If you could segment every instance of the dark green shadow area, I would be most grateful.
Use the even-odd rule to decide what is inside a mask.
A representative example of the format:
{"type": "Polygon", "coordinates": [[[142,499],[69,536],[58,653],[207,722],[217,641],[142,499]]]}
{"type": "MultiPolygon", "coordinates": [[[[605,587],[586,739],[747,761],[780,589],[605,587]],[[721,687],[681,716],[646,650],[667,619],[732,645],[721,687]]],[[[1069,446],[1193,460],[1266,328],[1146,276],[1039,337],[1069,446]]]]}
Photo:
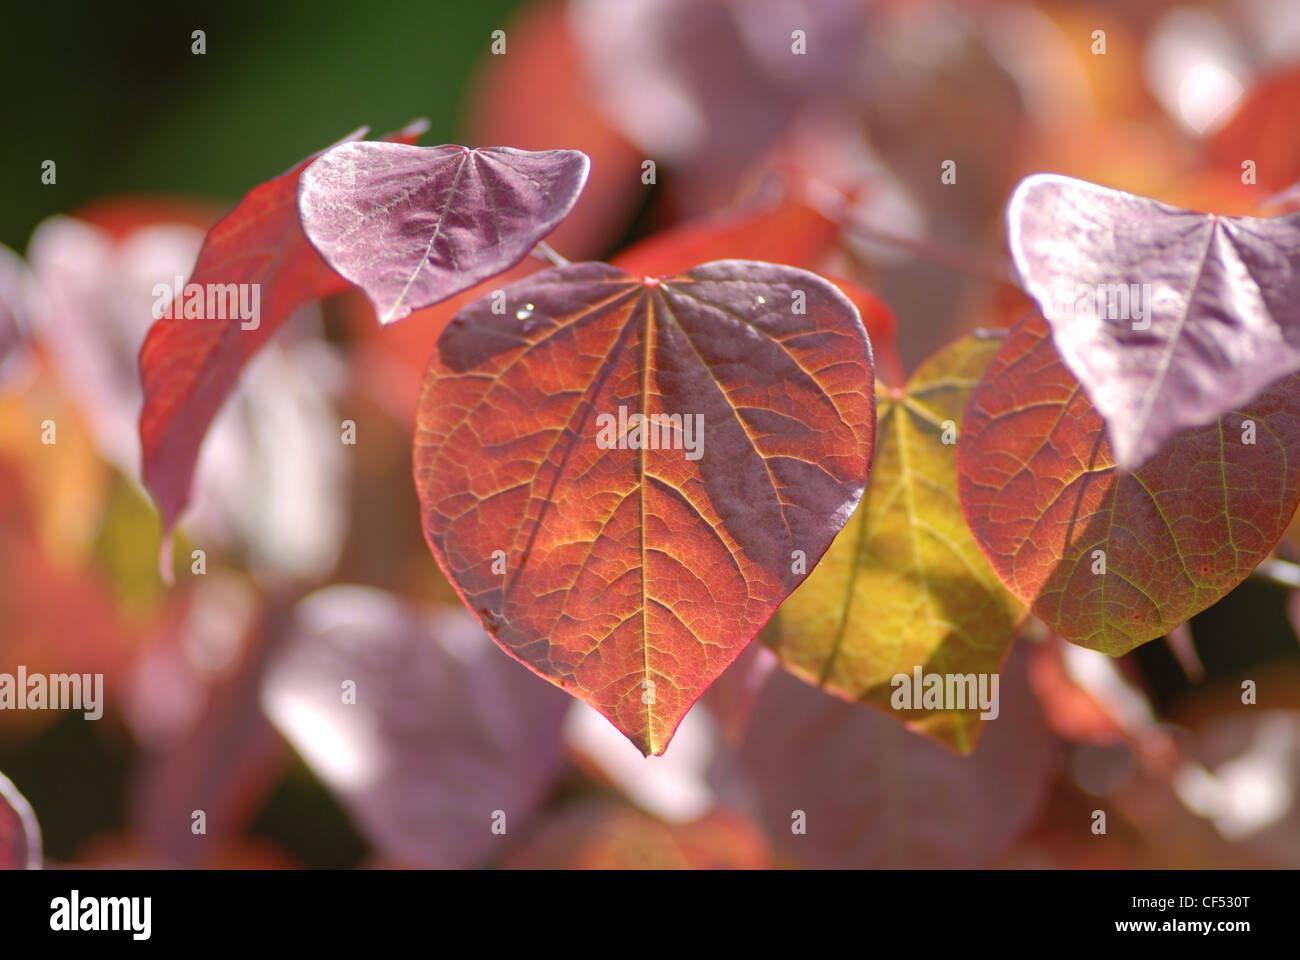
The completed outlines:
{"type": "Polygon", "coordinates": [[[423,115],[433,122],[424,144],[454,141],[460,104],[474,68],[489,54],[492,30],[504,27],[518,0],[477,0],[473,3],[403,1],[368,6],[333,0],[247,4],[145,1],[124,6],[75,2],[16,4],[6,9],[0,36],[0,241],[22,253],[33,228],[48,215],[71,212],[91,199],[122,193],[170,193],[209,197],[228,207],[252,187],[366,123],[381,134],[423,115]],[[57,183],[41,184],[43,161],[56,161],[57,183]],[[206,54],[191,53],[193,30],[205,30],[206,54]]]}

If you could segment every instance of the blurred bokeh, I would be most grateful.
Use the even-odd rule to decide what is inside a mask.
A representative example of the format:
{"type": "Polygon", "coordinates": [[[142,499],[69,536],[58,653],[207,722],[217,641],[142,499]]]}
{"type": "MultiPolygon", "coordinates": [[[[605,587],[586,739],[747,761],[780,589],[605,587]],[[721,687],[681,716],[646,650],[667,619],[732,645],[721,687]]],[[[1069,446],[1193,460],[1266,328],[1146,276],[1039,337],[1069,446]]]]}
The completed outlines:
{"type": "MultiPolygon", "coordinates": [[[[873,291],[894,314],[905,370],[965,329],[1011,325],[1027,306],[1009,279],[1001,209],[1019,177],[1048,169],[1202,209],[1247,214],[1300,179],[1300,4],[1290,0],[1176,3],[1117,0],[478,0],[474,3],[24,4],[6,10],[0,36],[4,131],[0,149],[0,672],[103,673],[104,714],[0,711],[0,770],[32,806],[48,863],[95,866],[1300,867],[1300,604],[1284,576],[1255,576],[1175,634],[1115,661],[1026,627],[1004,671],[1004,708],[972,756],[962,758],[867,706],[843,703],[788,675],[755,643],[691,712],[664,758],[645,759],[604,721],[503,655],[460,607],[422,541],[409,463],[418,378],[454,305],[429,308],[382,332],[357,292],[302,310],[246,371],[203,446],[192,505],[180,524],[176,586],[160,582],[158,518],[139,480],[137,351],[150,322],[151,286],[189,272],[206,230],[247,191],[364,124],[380,135],[422,115],[432,122],[421,142],[582,149],[593,158],[592,180],[572,217],[549,240],[564,256],[656,264],[696,249],[713,259],[762,251],[873,291]],[[355,420],[359,443],[340,446],[338,423],[355,420]],[[1259,704],[1241,704],[1244,679],[1257,682],[1259,704]],[[340,702],[340,677],[356,684],[357,703],[340,702]],[[791,56],[793,30],[805,32],[807,55],[791,56]],[[492,31],[505,30],[505,55],[491,54],[492,31]],[[1097,809],[1108,813],[1105,837],[1091,831],[1097,809]],[[792,833],[795,810],[817,828],[792,833]]],[[[1300,561],[1300,534],[1279,546],[1280,561],[1300,561]]],[[[0,796],[0,840],[19,829],[0,796]]]]}

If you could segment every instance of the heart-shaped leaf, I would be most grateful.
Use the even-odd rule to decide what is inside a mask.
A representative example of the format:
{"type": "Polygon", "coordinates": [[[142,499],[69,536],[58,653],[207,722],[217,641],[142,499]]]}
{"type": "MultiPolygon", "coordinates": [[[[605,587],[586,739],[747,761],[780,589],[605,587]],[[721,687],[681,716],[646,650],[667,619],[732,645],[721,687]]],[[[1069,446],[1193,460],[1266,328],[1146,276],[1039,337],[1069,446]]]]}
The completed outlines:
{"type": "Polygon", "coordinates": [[[795,268],[745,261],[719,261],[667,279],[636,278],[606,264],[584,263],[542,272],[464,309],[444,332],[428,372],[419,409],[413,461],[426,539],[451,582],[501,646],[539,674],[595,706],[646,754],[661,754],[689,706],[738,654],[818,559],[853,512],[866,483],[874,433],[871,349],[855,307],[835,287],[817,276],[795,268]]]}
{"type": "MultiPolygon", "coordinates": [[[[140,351],[139,364],[144,397],[139,420],[143,478],[161,512],[164,533],[171,528],[188,501],[198,451],[212,421],[236,383],[241,369],[300,305],[347,290],[347,283],[325,264],[306,241],[299,226],[295,202],[299,177],[316,154],[281,175],[256,187],[207,233],[185,290],[197,285],[205,291],[197,317],[183,309],[195,299],[178,294],[169,316],[155,320],[140,351]],[[229,291],[242,289],[248,292],[240,301],[255,307],[247,319],[235,314],[229,291]],[[220,305],[209,317],[205,304],[220,305]]],[[[389,138],[414,142],[428,125],[419,120],[389,138]]],[[[364,128],[348,136],[351,140],[366,134],[364,128]]],[[[172,277],[160,277],[159,282],[172,284],[172,277]]]]}
{"type": "Polygon", "coordinates": [[[983,726],[978,703],[961,709],[896,711],[891,680],[900,673],[911,677],[915,666],[936,674],[995,674],[1010,648],[1023,611],[984,560],[962,514],[956,487],[956,444],[963,407],[1004,338],[999,334],[972,334],[955,341],[919,367],[904,390],[876,384],[877,438],[870,485],[853,518],[803,585],[784,604],[762,636],[792,672],[847,699],[868,701],[964,753],[972,750],[983,726]]]}
{"type": "Polygon", "coordinates": [[[1275,380],[1300,368],[1300,214],[1272,219],[1231,218],[1182,210],[1148,199],[1061,176],[1039,174],[1020,183],[1008,207],[1009,245],[1024,288],[1041,306],[1062,360],[1082,384],[1107,425],[1117,465],[1133,471],[1180,430],[1214,423],[1225,413],[1253,400],[1275,380]]]}
{"type": "Polygon", "coordinates": [[[1300,499],[1300,377],[1291,376],[1207,427],[1178,434],[1137,472],[1117,471],[1100,415],[1054,350],[1045,321],[1034,313],[1012,331],[968,403],[957,454],[961,505],[979,545],[1007,587],[1056,631],[1073,642],[1116,656],[1166,633],[1218,600],[1245,578],[1279,541],[1300,499]]]}
{"type": "Polygon", "coordinates": [[[519,262],[568,215],[584,187],[590,166],[587,156],[575,150],[527,151],[504,147],[470,149],[453,145],[425,147],[373,142],[349,142],[326,152],[306,169],[299,184],[298,205],[302,230],[327,263],[367,293],[382,323],[391,323],[500,273],[519,262]]]}
{"type": "MultiPolygon", "coordinates": [[[[839,246],[842,229],[795,189],[790,196],[774,201],[760,201],[743,208],[690,221],[652,235],[619,253],[610,262],[628,272],[650,275],[667,275],[687,270],[699,263],[717,259],[741,259],[782,263],[815,271],[839,246]]],[[[878,297],[849,280],[827,276],[854,303],[870,339],[876,373],[894,383],[904,379],[896,344],[896,323],[893,313],[878,297]]]]}

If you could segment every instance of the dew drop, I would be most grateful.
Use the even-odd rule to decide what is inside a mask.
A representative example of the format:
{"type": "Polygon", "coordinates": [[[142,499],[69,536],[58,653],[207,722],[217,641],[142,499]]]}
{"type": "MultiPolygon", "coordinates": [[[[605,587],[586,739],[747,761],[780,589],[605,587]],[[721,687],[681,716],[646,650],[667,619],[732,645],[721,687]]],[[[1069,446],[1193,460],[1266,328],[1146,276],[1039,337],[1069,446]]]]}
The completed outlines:
{"type": "Polygon", "coordinates": [[[520,320],[526,320],[532,317],[535,308],[532,303],[528,303],[516,312],[516,318],[520,320]]]}

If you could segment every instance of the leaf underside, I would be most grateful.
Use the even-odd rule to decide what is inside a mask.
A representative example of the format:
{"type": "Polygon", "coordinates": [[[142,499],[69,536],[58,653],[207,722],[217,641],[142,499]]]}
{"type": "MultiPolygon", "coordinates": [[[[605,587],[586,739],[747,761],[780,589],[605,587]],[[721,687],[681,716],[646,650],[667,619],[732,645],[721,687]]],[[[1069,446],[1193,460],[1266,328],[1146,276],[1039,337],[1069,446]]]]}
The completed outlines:
{"type": "Polygon", "coordinates": [[[1038,175],[1021,182],[1008,207],[1009,244],[1022,284],[1043,310],[1062,360],[1081,383],[1107,424],[1116,462],[1127,469],[1137,469],[1180,430],[1212,424],[1222,415],[1250,402],[1279,377],[1300,370],[1300,214],[1270,219],[1225,217],[1182,210],[1146,198],[1055,175],[1038,175]]]}
{"type": "Polygon", "coordinates": [[[454,145],[427,147],[377,142],[351,142],[328,151],[304,170],[299,187],[298,206],[302,229],[319,254],[332,268],[365,291],[382,323],[393,322],[495,276],[519,262],[568,215],[585,185],[590,164],[585,154],[570,150],[528,151],[505,147],[469,149],[454,145]]]}

